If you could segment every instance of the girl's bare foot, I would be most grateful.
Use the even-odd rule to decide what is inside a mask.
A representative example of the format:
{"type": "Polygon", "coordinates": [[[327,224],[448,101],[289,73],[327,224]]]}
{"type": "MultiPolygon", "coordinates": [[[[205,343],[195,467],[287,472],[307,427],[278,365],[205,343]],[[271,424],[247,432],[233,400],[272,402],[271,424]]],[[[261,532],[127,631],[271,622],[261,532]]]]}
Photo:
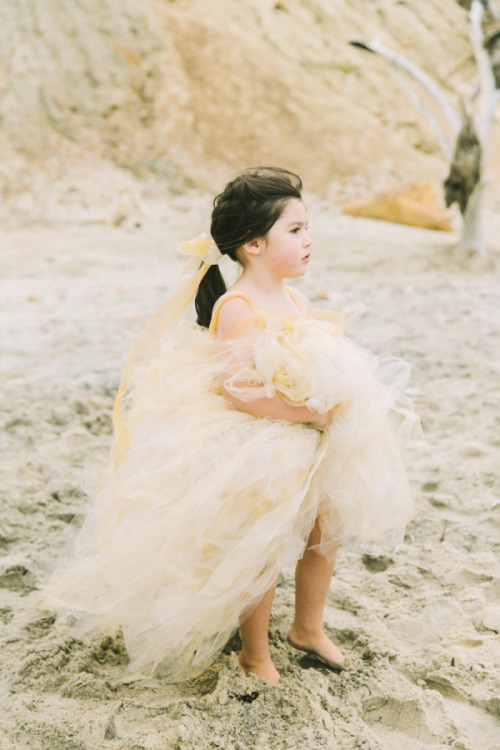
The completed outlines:
{"type": "Polygon", "coordinates": [[[279,680],[280,676],[273,663],[270,659],[259,661],[252,661],[247,658],[242,651],[238,657],[238,661],[245,674],[251,673],[263,679],[272,684],[276,684],[279,680]]]}
{"type": "Polygon", "coordinates": [[[311,633],[301,632],[294,624],[287,635],[287,642],[294,648],[319,658],[328,665],[334,669],[339,670],[345,670],[345,659],[344,655],[336,645],[328,638],[324,632],[317,633],[311,633]]]}

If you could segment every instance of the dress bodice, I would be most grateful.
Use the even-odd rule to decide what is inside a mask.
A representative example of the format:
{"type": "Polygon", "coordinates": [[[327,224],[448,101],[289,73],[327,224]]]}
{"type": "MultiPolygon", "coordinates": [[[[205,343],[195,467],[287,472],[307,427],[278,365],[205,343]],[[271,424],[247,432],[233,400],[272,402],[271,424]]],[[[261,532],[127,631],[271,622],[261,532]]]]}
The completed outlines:
{"type": "Polygon", "coordinates": [[[233,396],[243,401],[251,401],[258,398],[279,396],[293,406],[308,406],[315,411],[325,412],[347,398],[344,387],[340,389],[335,374],[339,347],[349,346],[346,339],[342,343],[338,340],[345,323],[344,316],[327,310],[309,310],[301,296],[296,291],[286,287],[297,307],[297,314],[284,316],[259,308],[255,301],[240,292],[230,292],[219,299],[215,306],[210,328],[211,333],[216,333],[219,311],[226,300],[236,297],[243,298],[248,303],[249,311],[236,325],[222,344],[227,364],[224,386],[233,396]]]}
{"type": "MultiPolygon", "coordinates": [[[[215,304],[209,329],[212,334],[216,334],[219,313],[224,303],[231,299],[240,298],[246,301],[250,309],[254,325],[261,328],[267,328],[270,319],[280,320],[283,327],[289,328],[296,319],[301,316],[306,315],[308,311],[302,298],[292,287],[284,287],[290,295],[297,308],[297,314],[284,316],[259,307],[253,299],[244,293],[236,291],[226,293],[219,298],[215,304]]],[[[240,327],[238,323],[236,330],[240,327]]]]}

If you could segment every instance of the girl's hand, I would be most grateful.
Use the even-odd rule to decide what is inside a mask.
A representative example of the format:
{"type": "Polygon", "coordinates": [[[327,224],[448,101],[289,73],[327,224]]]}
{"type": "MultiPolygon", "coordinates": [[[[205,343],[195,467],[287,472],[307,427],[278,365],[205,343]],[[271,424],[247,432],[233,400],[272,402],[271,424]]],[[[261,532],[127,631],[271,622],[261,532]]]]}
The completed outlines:
{"type": "Polygon", "coordinates": [[[318,413],[314,415],[314,419],[310,422],[314,425],[313,426],[320,430],[324,430],[328,428],[332,422],[334,414],[334,408],[324,414],[320,414],[318,413]]]}

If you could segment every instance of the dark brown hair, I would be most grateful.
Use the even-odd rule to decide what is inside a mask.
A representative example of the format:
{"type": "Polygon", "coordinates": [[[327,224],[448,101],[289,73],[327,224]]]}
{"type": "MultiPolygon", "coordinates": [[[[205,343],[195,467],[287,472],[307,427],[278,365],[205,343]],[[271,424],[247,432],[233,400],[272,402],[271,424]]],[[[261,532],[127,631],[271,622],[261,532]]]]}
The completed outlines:
{"type": "MultiPolygon", "coordinates": [[[[249,168],[227,184],[224,190],[214,200],[211,222],[211,236],[222,254],[228,255],[233,261],[238,261],[237,251],[243,244],[257,238],[265,236],[281,215],[288,201],[292,198],[301,199],[302,181],[297,175],[285,169],[270,167],[249,168]]],[[[198,289],[195,302],[199,325],[209,327],[213,308],[216,301],[227,289],[217,264],[209,268],[198,289]]]]}

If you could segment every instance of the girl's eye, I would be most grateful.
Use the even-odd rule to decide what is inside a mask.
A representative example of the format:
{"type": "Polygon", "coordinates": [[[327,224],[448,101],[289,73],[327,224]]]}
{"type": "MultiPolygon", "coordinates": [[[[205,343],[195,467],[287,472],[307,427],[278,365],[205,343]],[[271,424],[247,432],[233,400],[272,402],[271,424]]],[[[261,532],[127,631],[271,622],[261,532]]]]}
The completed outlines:
{"type": "Polygon", "coordinates": [[[295,228],[290,231],[293,233],[298,233],[300,230],[300,228],[298,227],[295,228]]]}

